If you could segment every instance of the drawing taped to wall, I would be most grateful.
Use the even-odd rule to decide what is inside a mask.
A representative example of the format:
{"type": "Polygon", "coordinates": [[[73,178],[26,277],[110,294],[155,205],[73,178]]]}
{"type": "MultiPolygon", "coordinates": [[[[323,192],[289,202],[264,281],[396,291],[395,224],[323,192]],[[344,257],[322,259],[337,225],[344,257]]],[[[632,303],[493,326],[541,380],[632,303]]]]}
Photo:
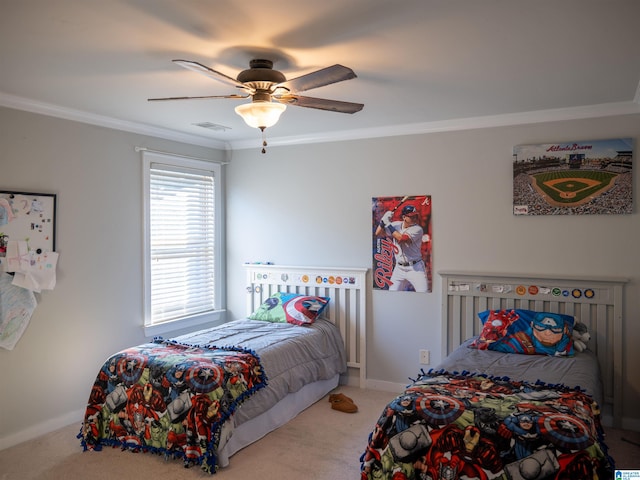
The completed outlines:
{"type": "Polygon", "coordinates": [[[516,146],[513,155],[513,215],[621,214],[632,214],[633,185],[632,180],[633,158],[633,140],[628,138],[516,146]]]}
{"type": "Polygon", "coordinates": [[[432,292],[432,235],[431,224],[432,204],[430,195],[411,196],[374,197],[372,201],[373,273],[373,288],[380,290],[426,292],[432,292]]]}

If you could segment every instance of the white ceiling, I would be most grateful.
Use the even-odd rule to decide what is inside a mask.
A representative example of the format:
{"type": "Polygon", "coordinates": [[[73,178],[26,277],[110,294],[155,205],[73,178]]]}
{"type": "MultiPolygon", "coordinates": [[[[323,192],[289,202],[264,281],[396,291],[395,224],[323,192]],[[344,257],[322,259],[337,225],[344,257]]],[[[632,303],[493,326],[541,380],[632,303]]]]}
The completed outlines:
{"type": "Polygon", "coordinates": [[[304,92],[311,96],[366,104],[362,111],[352,115],[289,106],[277,125],[266,131],[270,145],[329,139],[345,139],[628,113],[640,113],[640,0],[320,0],[0,0],[0,105],[161,136],[207,146],[227,148],[257,148],[261,141],[260,132],[245,125],[232,109],[244,100],[227,99],[147,102],[152,97],[236,94],[229,86],[173,64],[172,59],[194,60],[234,77],[255,57],[269,58],[289,79],[338,62],[353,69],[359,78],[304,92]],[[192,125],[207,122],[229,127],[221,132],[192,125]]]}

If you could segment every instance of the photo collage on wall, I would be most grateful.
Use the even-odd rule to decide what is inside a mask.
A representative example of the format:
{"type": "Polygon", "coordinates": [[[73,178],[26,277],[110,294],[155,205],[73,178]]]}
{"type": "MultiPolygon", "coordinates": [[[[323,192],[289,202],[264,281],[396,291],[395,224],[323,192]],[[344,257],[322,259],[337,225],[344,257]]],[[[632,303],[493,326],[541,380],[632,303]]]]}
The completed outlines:
{"type": "Polygon", "coordinates": [[[372,197],[372,242],[373,288],[379,290],[418,292],[432,292],[432,231],[431,224],[432,204],[430,195],[420,195],[417,196],[372,197]]]}

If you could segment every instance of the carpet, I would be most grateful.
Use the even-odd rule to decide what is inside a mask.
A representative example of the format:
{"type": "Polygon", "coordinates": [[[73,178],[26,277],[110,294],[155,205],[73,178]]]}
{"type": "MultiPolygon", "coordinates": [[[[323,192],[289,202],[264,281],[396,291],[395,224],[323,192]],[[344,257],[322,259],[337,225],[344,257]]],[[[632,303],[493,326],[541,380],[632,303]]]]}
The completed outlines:
{"type": "Polygon", "coordinates": [[[230,460],[230,465],[212,476],[206,474],[196,467],[184,469],[180,460],[168,460],[152,454],[125,452],[107,447],[99,452],[83,452],[77,436],[81,423],[66,427],[28,442],[0,451],[0,480],[102,480],[152,478],[177,480],[211,478],[218,480],[257,478],[262,480],[303,479],[358,479],[360,469],[359,458],[363,451],[370,431],[388,401],[393,397],[394,393],[360,389],[353,387],[339,387],[334,391],[344,393],[353,399],[360,409],[357,413],[347,414],[332,409],[327,396],[301,413],[291,422],[237,453],[230,460]]]}
{"type": "MultiPolygon", "coordinates": [[[[28,442],[0,451],[0,480],[125,480],[143,478],[181,480],[211,478],[217,480],[231,480],[249,478],[265,480],[301,479],[308,480],[356,480],[360,478],[360,458],[371,430],[386,404],[394,397],[394,393],[339,386],[334,393],[341,392],[352,398],[359,407],[358,413],[349,414],[332,410],[327,396],[303,412],[289,423],[239,452],[231,458],[230,465],[213,476],[207,475],[198,468],[184,469],[180,460],[165,460],[161,457],[150,454],[122,452],[118,449],[105,448],[102,452],[83,452],[76,436],[81,424],[71,425],[28,442]]],[[[618,468],[640,470],[640,433],[605,427],[607,444],[618,468]]]]}

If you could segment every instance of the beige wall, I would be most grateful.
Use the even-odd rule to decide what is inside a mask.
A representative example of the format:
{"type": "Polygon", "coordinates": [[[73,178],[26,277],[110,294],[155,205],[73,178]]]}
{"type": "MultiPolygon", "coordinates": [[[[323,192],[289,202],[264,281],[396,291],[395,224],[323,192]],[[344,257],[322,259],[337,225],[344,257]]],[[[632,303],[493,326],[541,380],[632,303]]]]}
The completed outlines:
{"type": "Polygon", "coordinates": [[[81,421],[83,409],[99,366],[111,353],[146,340],[142,326],[142,159],[133,147],[140,146],[221,160],[222,152],[4,108],[0,108],[0,189],[57,193],[57,248],[59,255],[56,289],[38,295],[38,306],[25,333],[12,351],[0,349],[0,448],[50,428],[81,421]]]}
{"type": "MultiPolygon", "coordinates": [[[[624,353],[627,368],[624,398],[626,425],[640,430],[640,418],[633,407],[640,402],[640,375],[635,367],[640,361],[640,351],[634,343],[640,338],[639,286],[640,272],[640,223],[638,215],[605,215],[517,217],[512,214],[512,154],[514,145],[625,137],[639,138],[640,115],[573,121],[299,146],[271,147],[265,156],[256,149],[235,152],[228,168],[228,308],[236,315],[243,311],[244,279],[237,266],[246,261],[269,261],[286,264],[371,267],[371,198],[375,196],[432,195],[434,269],[583,276],[620,276],[632,279],[626,291],[624,353]]],[[[421,294],[372,291],[367,348],[369,385],[385,387],[388,382],[404,385],[420,371],[418,350],[430,349],[433,367],[440,358],[441,279],[435,274],[433,293],[421,294]]],[[[637,170],[634,175],[636,197],[640,191],[637,170]]]]}
{"type": "MultiPolygon", "coordinates": [[[[240,264],[246,261],[269,260],[277,263],[340,266],[370,266],[370,202],[373,195],[430,194],[434,200],[434,270],[446,269],[524,273],[621,276],[632,278],[625,298],[625,365],[638,365],[640,353],[633,342],[640,336],[638,299],[640,224],[637,216],[515,217],[511,214],[511,153],[515,144],[620,137],[639,137],[640,115],[601,119],[299,146],[271,146],[265,156],[257,149],[235,151],[228,166],[227,196],[228,302],[232,319],[244,314],[244,272],[240,264]]],[[[127,346],[145,341],[142,326],[142,212],[140,155],[134,151],[135,145],[220,160],[224,152],[8,109],[0,107],[0,188],[58,193],[57,245],[60,255],[57,287],[39,296],[39,304],[25,334],[12,352],[0,349],[0,448],[67,424],[81,422],[82,410],[97,370],[108,355],[127,346]]],[[[433,294],[396,294],[372,291],[368,338],[369,377],[373,385],[404,384],[419,371],[418,349],[430,349],[434,365],[440,358],[440,279],[436,274],[433,294]]],[[[640,402],[640,379],[637,371],[627,367],[624,397],[626,425],[640,430],[640,418],[633,407],[640,402]]],[[[637,172],[634,187],[640,191],[637,172]]]]}

